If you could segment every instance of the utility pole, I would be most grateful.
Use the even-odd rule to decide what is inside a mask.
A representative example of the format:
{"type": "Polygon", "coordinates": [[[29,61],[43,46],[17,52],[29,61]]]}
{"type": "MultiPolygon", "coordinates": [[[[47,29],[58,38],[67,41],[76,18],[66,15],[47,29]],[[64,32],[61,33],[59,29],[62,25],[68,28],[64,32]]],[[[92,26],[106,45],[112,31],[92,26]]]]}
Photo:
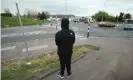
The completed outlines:
{"type": "MultiPolygon", "coordinates": [[[[104,13],[102,15],[102,21],[103,23],[103,19],[104,13]]],[[[104,1],[104,6],[103,6],[105,9],[105,3],[104,1]]],[[[102,10],[104,11],[104,9],[102,10]]]]}
{"type": "MultiPolygon", "coordinates": [[[[16,3],[17,13],[19,20],[21,28],[22,27],[22,23],[20,14],[18,6],[18,3],[16,3]]],[[[27,54],[28,52],[28,49],[26,41],[24,41],[25,42],[26,50],[27,54]]],[[[22,31],[23,36],[24,38],[24,31],[22,31]]],[[[28,55],[29,55],[30,54],[28,54],[28,55]]]]}
{"type": "Polygon", "coordinates": [[[68,18],[67,14],[68,16],[67,11],[67,0],[66,0],[65,4],[66,2],[65,8],[66,6],[66,12],[65,10],[66,14],[66,18],[68,18]]]}
{"type": "Polygon", "coordinates": [[[22,27],[22,23],[19,10],[18,5],[16,2],[17,13],[19,20],[21,28],[22,27]]]}
{"type": "Polygon", "coordinates": [[[66,1],[66,14],[67,12],[67,0],[66,1]]]}

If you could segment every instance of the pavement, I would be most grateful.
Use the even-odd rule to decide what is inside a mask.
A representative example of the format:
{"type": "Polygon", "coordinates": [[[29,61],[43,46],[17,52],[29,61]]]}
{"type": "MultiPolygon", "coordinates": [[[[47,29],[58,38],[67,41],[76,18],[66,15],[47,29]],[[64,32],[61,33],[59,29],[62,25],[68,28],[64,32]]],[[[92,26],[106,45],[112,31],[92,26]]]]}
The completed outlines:
{"type": "Polygon", "coordinates": [[[73,74],[71,78],[69,79],[66,77],[66,73],[64,79],[60,79],[56,74],[57,72],[52,74],[49,76],[43,79],[43,80],[133,80],[133,39],[119,38],[97,38],[99,39],[94,38],[90,38],[90,39],[82,41],[81,45],[82,44],[89,44],[101,47],[100,50],[97,51],[93,53],[90,53],[85,57],[72,64],[72,70],[73,74]]]}

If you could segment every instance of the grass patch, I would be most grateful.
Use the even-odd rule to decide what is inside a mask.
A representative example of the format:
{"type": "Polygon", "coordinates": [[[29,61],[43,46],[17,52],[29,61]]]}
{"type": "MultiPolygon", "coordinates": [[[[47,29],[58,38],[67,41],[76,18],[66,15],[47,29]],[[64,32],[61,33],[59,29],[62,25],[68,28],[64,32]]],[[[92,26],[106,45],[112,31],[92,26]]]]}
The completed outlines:
{"type": "MultiPolygon", "coordinates": [[[[49,71],[53,69],[55,69],[59,67],[59,60],[57,55],[56,52],[53,52],[48,55],[46,56],[40,56],[42,57],[28,59],[24,61],[20,62],[4,62],[0,63],[2,64],[1,74],[2,72],[1,76],[1,79],[4,80],[32,80],[36,78],[42,73],[48,72],[49,71]]],[[[74,59],[78,58],[83,55],[86,55],[89,51],[90,49],[95,50],[97,50],[97,47],[89,45],[77,45],[79,46],[74,46],[73,50],[73,54],[72,58],[74,59]]]]}
{"type": "MultiPolygon", "coordinates": [[[[7,27],[16,27],[17,26],[17,27],[20,26],[19,20],[18,17],[15,16],[15,17],[1,17],[1,28],[7,28],[7,27]]],[[[44,22],[42,20],[35,20],[34,18],[28,18],[28,17],[21,17],[22,23],[24,27],[25,25],[38,25],[38,24],[40,25],[40,24],[44,24],[44,22]]],[[[45,23],[46,23],[46,22],[45,23]]]]}

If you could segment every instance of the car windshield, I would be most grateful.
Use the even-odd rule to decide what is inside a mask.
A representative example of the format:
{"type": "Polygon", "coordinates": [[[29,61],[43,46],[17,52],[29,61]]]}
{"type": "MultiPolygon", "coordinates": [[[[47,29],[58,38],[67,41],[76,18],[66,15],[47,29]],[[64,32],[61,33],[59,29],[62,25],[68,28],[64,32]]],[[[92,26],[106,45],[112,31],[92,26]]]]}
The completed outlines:
{"type": "Polygon", "coordinates": [[[127,20],[127,22],[125,23],[129,24],[133,24],[133,20],[127,20]]]}

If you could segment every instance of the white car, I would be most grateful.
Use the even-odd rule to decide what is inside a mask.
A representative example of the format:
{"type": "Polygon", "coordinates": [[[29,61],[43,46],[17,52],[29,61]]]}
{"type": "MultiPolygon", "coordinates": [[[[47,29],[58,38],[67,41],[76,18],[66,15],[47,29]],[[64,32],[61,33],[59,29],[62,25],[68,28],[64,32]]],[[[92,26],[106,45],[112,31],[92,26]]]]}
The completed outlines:
{"type": "Polygon", "coordinates": [[[131,19],[127,19],[124,24],[124,30],[133,30],[133,20],[131,19]]]}

